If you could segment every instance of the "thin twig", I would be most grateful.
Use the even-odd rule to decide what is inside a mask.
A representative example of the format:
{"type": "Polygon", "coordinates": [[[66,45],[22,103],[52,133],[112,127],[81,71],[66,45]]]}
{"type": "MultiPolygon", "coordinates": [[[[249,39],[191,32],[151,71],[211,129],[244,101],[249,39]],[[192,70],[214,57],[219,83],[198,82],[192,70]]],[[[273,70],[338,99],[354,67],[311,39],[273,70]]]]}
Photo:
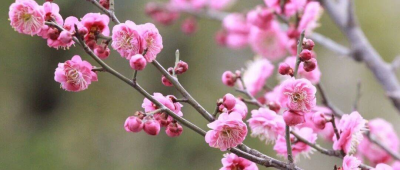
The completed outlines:
{"type": "Polygon", "coordinates": [[[97,72],[102,72],[106,71],[104,68],[100,67],[94,67],[92,70],[92,71],[97,72]]]}
{"type": "Polygon", "coordinates": [[[120,22],[116,16],[115,17],[114,9],[114,1],[112,0],[110,1],[110,10],[109,10],[105,8],[96,0],[87,0],[89,1],[97,7],[107,15],[109,16],[114,23],[119,24],[120,24],[120,22]],[[112,5],[111,2],[112,2],[113,2],[112,5]]]}
{"type": "Polygon", "coordinates": [[[334,115],[335,116],[339,118],[341,118],[345,113],[338,108],[332,104],[327,96],[323,86],[321,82],[320,83],[316,85],[318,89],[318,90],[320,93],[322,99],[322,103],[326,106],[331,109],[334,115]]]}
{"type": "Polygon", "coordinates": [[[361,99],[361,81],[359,80],[358,79],[356,92],[356,96],[353,106],[353,111],[359,110],[358,109],[359,100],[361,99]]]}

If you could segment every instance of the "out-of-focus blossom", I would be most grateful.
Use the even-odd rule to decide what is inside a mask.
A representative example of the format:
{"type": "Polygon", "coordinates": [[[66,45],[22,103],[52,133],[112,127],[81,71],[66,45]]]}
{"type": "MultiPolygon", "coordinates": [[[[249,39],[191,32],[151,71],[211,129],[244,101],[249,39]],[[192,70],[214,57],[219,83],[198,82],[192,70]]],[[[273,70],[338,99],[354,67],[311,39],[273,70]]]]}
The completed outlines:
{"type": "Polygon", "coordinates": [[[267,143],[275,141],[277,139],[278,135],[284,135],[285,127],[285,123],[282,116],[277,114],[273,111],[266,108],[258,108],[260,109],[251,111],[252,114],[250,119],[248,120],[251,131],[252,131],[251,136],[254,137],[259,137],[259,139],[266,142],[267,143]]]}
{"type": "Polygon", "coordinates": [[[265,84],[267,79],[272,75],[274,68],[274,67],[267,59],[263,58],[257,58],[252,61],[252,62],[248,64],[247,68],[243,75],[243,80],[246,87],[250,94],[255,95],[261,90],[265,84]]]}
{"type": "Polygon", "coordinates": [[[256,164],[244,158],[238,156],[232,153],[228,153],[224,154],[224,159],[223,157],[221,161],[223,165],[223,167],[219,169],[221,170],[258,170],[258,168],[256,164]]]}

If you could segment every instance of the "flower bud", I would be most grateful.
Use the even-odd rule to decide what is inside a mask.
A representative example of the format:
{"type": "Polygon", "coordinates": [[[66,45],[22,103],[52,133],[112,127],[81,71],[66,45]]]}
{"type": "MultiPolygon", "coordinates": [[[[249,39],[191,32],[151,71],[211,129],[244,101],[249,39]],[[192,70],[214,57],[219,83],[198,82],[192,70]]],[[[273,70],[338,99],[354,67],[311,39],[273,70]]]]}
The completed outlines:
{"type": "Polygon", "coordinates": [[[223,104],[228,110],[232,110],[234,107],[236,103],[236,98],[231,94],[230,93],[226,94],[223,98],[223,104]]]}
{"type": "Polygon", "coordinates": [[[147,64],[146,59],[142,56],[144,55],[139,54],[135,54],[137,55],[132,56],[129,63],[130,63],[131,68],[135,70],[139,71],[143,70],[146,66],[147,64]]]}
{"type": "Polygon", "coordinates": [[[101,5],[102,6],[107,9],[109,9],[110,5],[110,4],[109,0],[99,0],[99,2],[101,5]]]}
{"type": "Polygon", "coordinates": [[[283,118],[285,122],[288,126],[294,126],[305,122],[305,119],[303,113],[298,112],[289,110],[286,110],[283,114],[283,118]]]}
{"type": "Polygon", "coordinates": [[[312,50],[315,45],[316,44],[312,41],[314,40],[304,38],[303,41],[302,45],[303,49],[305,49],[312,50]]]}
{"type": "Polygon", "coordinates": [[[127,118],[125,122],[124,127],[127,132],[138,132],[142,130],[143,128],[143,124],[141,119],[135,116],[131,116],[127,118]]]}
{"type": "Polygon", "coordinates": [[[169,87],[169,86],[173,86],[173,84],[164,76],[162,76],[162,80],[161,78],[162,82],[162,84],[169,87]]]}
{"type": "Polygon", "coordinates": [[[317,62],[315,58],[311,58],[311,59],[304,62],[303,68],[306,72],[310,72],[314,70],[316,68],[317,64],[317,62]]]}
{"type": "Polygon", "coordinates": [[[154,114],[154,119],[158,121],[161,127],[166,127],[170,122],[168,119],[168,115],[166,113],[162,112],[163,113],[158,113],[154,114]]]}
{"type": "Polygon", "coordinates": [[[166,134],[170,137],[176,137],[181,135],[183,131],[183,129],[181,125],[177,123],[170,123],[167,127],[165,133],[166,131],[166,134]]]}
{"type": "Polygon", "coordinates": [[[190,17],[186,19],[185,19],[182,24],[181,27],[182,32],[184,32],[186,34],[191,34],[196,32],[197,30],[197,22],[195,18],[191,17],[190,17]]]}
{"type": "Polygon", "coordinates": [[[94,52],[98,57],[102,59],[106,59],[110,54],[110,49],[106,46],[107,47],[98,46],[96,48],[95,46],[94,52]]]}
{"type": "Polygon", "coordinates": [[[267,105],[269,108],[271,110],[277,113],[279,112],[281,108],[279,103],[275,102],[268,102],[267,105]]]}
{"type": "Polygon", "coordinates": [[[147,134],[152,135],[154,136],[159,134],[160,128],[161,128],[159,122],[150,117],[146,117],[145,116],[144,121],[145,119],[143,129],[147,134]]]}
{"type": "Polygon", "coordinates": [[[225,71],[222,76],[222,82],[226,85],[231,87],[234,86],[237,79],[236,75],[230,71],[225,71]]]}
{"type": "Polygon", "coordinates": [[[216,41],[218,45],[222,46],[226,46],[226,40],[227,42],[226,38],[227,40],[227,35],[226,31],[222,30],[218,31],[215,35],[215,41],[216,41]]]}
{"type": "Polygon", "coordinates": [[[175,69],[175,74],[182,74],[188,70],[188,65],[187,63],[183,61],[179,61],[176,66],[175,69]]]}
{"type": "Polygon", "coordinates": [[[327,119],[325,118],[325,114],[321,112],[316,112],[312,115],[311,120],[315,126],[316,128],[320,129],[324,129],[327,122],[327,119]]]}
{"type": "Polygon", "coordinates": [[[168,71],[171,76],[173,73],[174,68],[170,67],[166,70],[168,71]]]}
{"type": "Polygon", "coordinates": [[[72,41],[73,37],[72,38],[72,33],[71,33],[67,31],[62,31],[60,34],[59,39],[62,43],[67,44],[68,44],[72,41]]]}
{"type": "Polygon", "coordinates": [[[313,55],[311,51],[306,49],[304,49],[300,52],[299,56],[301,61],[306,61],[311,59],[313,55]]]}
{"type": "Polygon", "coordinates": [[[291,72],[292,71],[289,71],[293,69],[286,63],[280,63],[279,65],[278,72],[282,75],[287,75],[291,72]]]}
{"type": "Polygon", "coordinates": [[[85,27],[80,27],[82,28],[78,28],[78,33],[83,36],[87,34],[88,32],[87,28],[85,27]]]}

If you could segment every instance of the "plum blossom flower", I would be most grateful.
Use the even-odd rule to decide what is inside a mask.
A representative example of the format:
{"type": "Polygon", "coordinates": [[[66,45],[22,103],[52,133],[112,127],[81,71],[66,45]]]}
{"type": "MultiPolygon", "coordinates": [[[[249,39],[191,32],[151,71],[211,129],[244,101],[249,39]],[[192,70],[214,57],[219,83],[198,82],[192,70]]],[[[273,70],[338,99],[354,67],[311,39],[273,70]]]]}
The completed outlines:
{"type": "Polygon", "coordinates": [[[170,3],[171,6],[179,10],[198,10],[206,6],[208,1],[206,0],[171,0],[170,3]]]}
{"type": "Polygon", "coordinates": [[[361,162],[360,160],[355,157],[350,155],[346,155],[343,159],[343,163],[342,166],[343,170],[358,170],[361,168],[357,168],[360,166],[361,162]]]}
{"type": "MultiPolygon", "coordinates": [[[[301,62],[298,69],[298,75],[300,78],[304,78],[309,80],[312,84],[316,84],[320,81],[321,73],[321,72],[318,66],[312,71],[308,72],[304,70],[304,62],[301,62]]],[[[290,56],[292,57],[288,57],[282,62],[288,64],[291,68],[295,68],[296,58],[296,56],[290,56]]],[[[292,76],[286,75],[280,75],[279,78],[284,80],[289,78],[292,76]]]]}
{"type": "Polygon", "coordinates": [[[227,15],[223,20],[223,27],[225,30],[226,35],[224,37],[224,42],[229,48],[238,49],[239,49],[247,45],[248,41],[248,37],[250,28],[250,24],[246,21],[246,17],[242,14],[238,13],[234,13],[227,15]]]}
{"type": "Polygon", "coordinates": [[[152,62],[156,57],[158,53],[160,53],[163,48],[162,38],[154,24],[150,23],[145,23],[147,24],[138,25],[138,32],[142,38],[142,44],[141,42],[142,48],[146,52],[144,56],[147,61],[148,62],[152,62]]]}
{"type": "MultiPolygon", "coordinates": [[[[397,153],[399,149],[399,139],[392,125],[388,122],[383,119],[379,118],[375,118],[377,119],[369,120],[368,125],[369,133],[375,137],[380,142],[391,150],[397,153]]],[[[358,152],[366,158],[373,164],[384,163],[388,163],[393,158],[387,152],[372,142],[367,138],[363,139],[358,147],[358,152]]]]}
{"type": "Polygon", "coordinates": [[[127,21],[124,23],[122,23],[114,26],[112,32],[112,40],[113,40],[111,45],[114,49],[118,51],[121,56],[129,60],[133,56],[137,54],[141,54],[142,53],[144,49],[142,47],[142,39],[137,30],[137,27],[135,23],[131,21],[127,21]]]}
{"type": "Polygon", "coordinates": [[[288,38],[285,32],[281,30],[281,29],[278,22],[274,21],[272,21],[269,28],[265,30],[261,29],[260,28],[255,26],[251,27],[249,37],[249,43],[253,51],[262,56],[273,61],[277,60],[283,57],[287,53],[286,48],[288,40],[288,38]]]}
{"type": "Polygon", "coordinates": [[[266,142],[267,143],[275,141],[277,139],[278,135],[283,135],[285,130],[285,123],[283,120],[282,116],[277,114],[273,111],[266,108],[258,108],[260,109],[251,111],[252,114],[250,119],[248,120],[251,131],[252,131],[251,136],[254,137],[259,137],[259,139],[266,142]]]}
{"type": "Polygon", "coordinates": [[[285,2],[284,7],[284,11],[282,11],[280,4],[281,1],[279,0],[264,0],[264,1],[267,6],[268,7],[272,8],[279,14],[285,14],[285,16],[289,17],[293,15],[297,12],[303,9],[307,2],[307,0],[290,0],[285,2]]]}
{"type": "Polygon", "coordinates": [[[316,99],[315,95],[316,93],[316,89],[311,83],[311,82],[306,79],[296,79],[290,78],[292,79],[285,80],[280,86],[280,95],[279,100],[282,106],[294,111],[303,112],[307,112],[314,108],[316,104],[316,99]]]}
{"type": "Polygon", "coordinates": [[[85,15],[81,20],[82,25],[88,30],[88,34],[85,36],[85,40],[93,39],[97,34],[102,34],[106,36],[109,36],[110,32],[110,30],[108,26],[110,20],[108,16],[104,14],[96,13],[89,13],[85,15]]]}
{"type": "Polygon", "coordinates": [[[146,8],[145,11],[147,15],[148,15],[154,20],[164,25],[169,25],[171,24],[178,19],[180,15],[178,11],[176,10],[170,10],[171,6],[172,7],[174,6],[169,3],[166,8],[159,8],[157,4],[154,2],[150,2],[146,4],[146,8]]]}
{"type": "Polygon", "coordinates": [[[390,166],[386,164],[381,163],[379,164],[374,168],[370,169],[373,170],[392,170],[394,169],[390,166]]]}
{"type": "Polygon", "coordinates": [[[222,151],[226,151],[227,149],[235,147],[241,143],[242,143],[245,138],[247,134],[247,128],[246,124],[242,121],[242,117],[239,113],[234,112],[230,113],[223,113],[219,116],[217,120],[208,124],[207,126],[212,129],[206,133],[205,140],[211,147],[218,148],[222,151]]]}
{"type": "Polygon", "coordinates": [[[227,153],[225,154],[224,155],[224,159],[223,157],[221,161],[223,165],[223,167],[219,169],[221,170],[258,170],[258,168],[255,163],[248,160],[244,158],[238,156],[232,153],[227,153]]]}
{"type": "Polygon", "coordinates": [[[392,165],[393,170],[400,170],[400,162],[399,161],[395,161],[392,165]]]}
{"type": "Polygon", "coordinates": [[[298,29],[300,33],[304,29],[307,35],[311,33],[315,28],[319,26],[319,24],[317,23],[321,15],[323,10],[319,2],[318,2],[315,1],[307,3],[307,4],[305,8],[304,13],[299,23],[298,29]]]}
{"type": "Polygon", "coordinates": [[[38,5],[34,0],[17,0],[10,6],[9,11],[9,18],[11,22],[10,24],[17,32],[33,36],[39,33],[44,25],[45,25],[45,21],[43,8],[38,5]]]}
{"type": "Polygon", "coordinates": [[[250,94],[254,95],[262,89],[265,84],[266,80],[272,75],[274,68],[274,67],[267,59],[263,58],[256,58],[255,60],[250,63],[249,63],[247,68],[243,75],[243,80],[246,87],[250,94]]]}
{"type": "Polygon", "coordinates": [[[363,135],[362,134],[365,129],[365,126],[366,120],[362,118],[360,114],[356,111],[355,111],[350,114],[343,115],[338,125],[338,130],[340,134],[339,139],[337,139],[335,135],[333,138],[334,142],[333,145],[333,149],[336,150],[343,150],[345,153],[350,154],[355,153],[356,149],[358,145],[362,140],[363,139],[363,135]]]}
{"type": "Polygon", "coordinates": [[[71,60],[67,60],[66,62],[57,64],[59,65],[55,72],[55,81],[61,83],[61,88],[62,88],[67,91],[71,91],[76,92],[84,90],[88,88],[92,81],[98,81],[96,73],[92,71],[92,66],[89,62],[85,61],[83,61],[79,55],[75,55],[71,60]]]}
{"type": "Polygon", "coordinates": [[[236,99],[235,105],[232,110],[229,110],[229,112],[234,112],[239,113],[242,117],[242,119],[245,119],[247,115],[248,111],[248,108],[246,104],[241,100],[237,98],[236,99]]]}
{"type": "MultiPolygon", "coordinates": [[[[305,156],[307,158],[310,153],[312,153],[313,149],[308,145],[307,144],[300,141],[296,141],[297,142],[292,143],[292,154],[296,161],[298,155],[301,154],[305,156]]],[[[284,135],[279,135],[277,139],[273,149],[277,152],[278,156],[287,157],[287,150],[286,141],[284,135]]],[[[317,139],[317,134],[314,133],[312,129],[307,127],[304,127],[300,129],[295,129],[295,132],[311,143],[315,143],[317,139]]],[[[295,138],[292,134],[290,137],[291,142],[295,141],[295,138]]]]}
{"type": "Polygon", "coordinates": [[[248,22],[253,25],[260,28],[261,29],[268,29],[270,26],[272,20],[273,22],[274,16],[273,11],[268,8],[257,6],[256,8],[248,12],[246,16],[248,22]]]}
{"type": "MultiPolygon", "coordinates": [[[[62,26],[63,24],[63,19],[61,15],[59,13],[60,10],[58,5],[55,3],[49,2],[45,2],[43,5],[44,17],[45,15],[45,21],[52,21],[54,20],[57,24],[62,26]]],[[[45,39],[52,38],[50,37],[49,36],[49,32],[48,32],[51,27],[52,26],[44,25],[43,26],[41,30],[38,34],[40,36],[44,38],[45,39]]]]}

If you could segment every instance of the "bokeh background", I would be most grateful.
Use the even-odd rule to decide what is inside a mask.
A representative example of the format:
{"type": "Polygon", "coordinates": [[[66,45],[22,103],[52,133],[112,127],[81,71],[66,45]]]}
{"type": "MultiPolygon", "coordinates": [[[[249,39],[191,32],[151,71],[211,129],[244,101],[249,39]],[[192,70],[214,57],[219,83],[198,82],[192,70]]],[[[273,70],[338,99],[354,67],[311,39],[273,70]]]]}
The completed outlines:
{"type": "MultiPolygon", "coordinates": [[[[16,33],[8,24],[8,7],[14,0],[1,0],[0,8],[3,14],[0,18],[1,27],[0,54],[0,169],[28,169],[32,170],[55,169],[68,169],[72,170],[89,169],[133,169],[138,170],[171,169],[188,169],[199,170],[220,168],[223,153],[208,146],[202,137],[187,129],[179,138],[168,138],[163,131],[156,137],[148,136],[142,132],[137,134],[124,132],[123,125],[125,119],[137,110],[141,110],[142,96],[124,83],[106,73],[99,73],[99,81],[92,84],[88,90],[78,93],[64,92],[52,78],[58,62],[63,62],[77,54],[94,63],[80,48],[72,48],[67,51],[48,48],[44,40],[39,37],[32,37],[16,33]]],[[[180,81],[192,95],[209,111],[214,110],[214,102],[228,92],[237,94],[232,89],[222,85],[220,78],[223,71],[243,68],[245,62],[254,56],[250,49],[232,50],[218,47],[214,41],[214,34],[221,27],[219,22],[201,19],[199,23],[199,31],[191,36],[184,35],[180,30],[180,22],[168,27],[157,25],[163,37],[164,49],[157,59],[166,67],[173,66],[175,49],[180,49],[181,58],[189,63],[189,71],[180,77],[180,81]]],[[[358,63],[345,56],[340,56],[323,48],[317,44],[318,63],[323,74],[322,81],[326,85],[327,92],[335,104],[347,112],[351,111],[356,94],[357,80],[362,82],[362,95],[359,106],[359,112],[367,119],[382,117],[392,123],[400,133],[400,114],[392,107],[380,85],[364,64],[358,63]]],[[[398,6],[400,2],[395,0],[367,1],[358,0],[356,3],[357,13],[361,25],[372,44],[387,62],[391,62],[399,53],[400,27],[398,6]]],[[[121,21],[129,19],[137,23],[154,22],[143,13],[146,0],[117,0],[116,5],[117,14],[121,21]]],[[[174,88],[164,87],[160,81],[160,73],[150,65],[137,76],[140,83],[150,92],[158,92],[180,96],[174,88]]],[[[54,0],[61,6],[61,14],[65,17],[73,15],[81,18],[86,12],[100,12],[96,7],[83,0],[54,0]]],[[[309,161],[302,158],[298,164],[305,169],[332,169],[333,164],[341,164],[341,160],[314,153],[309,161]]],[[[345,39],[325,13],[321,20],[321,27],[315,30],[347,46],[345,39]]],[[[127,61],[114,52],[105,61],[127,76],[131,76],[132,72],[127,61]]],[[[183,109],[184,117],[206,130],[206,121],[190,107],[185,105],[183,109]]],[[[271,146],[249,136],[244,143],[268,154],[275,156],[271,146]]],[[[261,0],[247,0],[238,2],[230,11],[245,11],[262,2],[261,0]]],[[[273,76],[267,84],[273,85],[277,82],[273,76]]],[[[41,4],[45,0],[37,0],[41,4]]]]}

